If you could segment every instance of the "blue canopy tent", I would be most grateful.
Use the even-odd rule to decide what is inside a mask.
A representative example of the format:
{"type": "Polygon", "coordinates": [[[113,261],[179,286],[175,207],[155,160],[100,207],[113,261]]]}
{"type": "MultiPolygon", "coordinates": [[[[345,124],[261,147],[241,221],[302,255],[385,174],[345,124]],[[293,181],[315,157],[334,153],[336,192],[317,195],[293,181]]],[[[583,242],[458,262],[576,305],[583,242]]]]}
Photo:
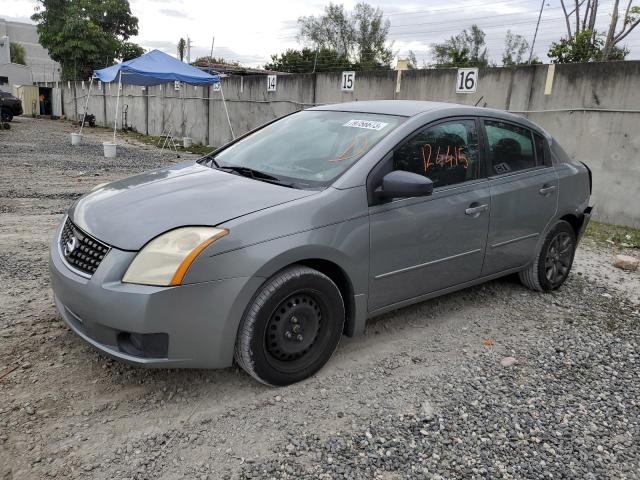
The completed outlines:
{"type": "MultiPolygon", "coordinates": [[[[220,76],[212,75],[177,59],[159,50],[153,50],[137,58],[127,61],[99,70],[95,70],[90,82],[85,109],[85,117],[92,85],[94,78],[106,83],[118,82],[114,130],[114,143],[116,133],[118,117],[118,108],[121,84],[127,84],[143,86],[153,86],[173,81],[177,81],[192,85],[202,86],[220,83],[220,76]]],[[[223,93],[222,97],[230,126],[231,126],[223,93]]],[[[81,133],[84,124],[84,118],[79,132],[81,133]]]]}
{"type": "Polygon", "coordinates": [[[174,81],[178,81],[193,85],[209,85],[220,82],[218,75],[212,75],[179,60],[159,50],[153,50],[137,58],[99,70],[94,71],[94,77],[106,83],[114,82],[117,78],[120,83],[144,86],[151,86],[174,81]]]}

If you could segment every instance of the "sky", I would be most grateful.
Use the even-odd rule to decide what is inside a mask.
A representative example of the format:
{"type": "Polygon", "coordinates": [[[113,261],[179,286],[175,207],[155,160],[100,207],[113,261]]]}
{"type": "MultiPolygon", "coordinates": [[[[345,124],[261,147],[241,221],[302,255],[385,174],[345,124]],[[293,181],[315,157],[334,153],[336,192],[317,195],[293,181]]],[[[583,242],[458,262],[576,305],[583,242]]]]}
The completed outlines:
{"type": "MultiPolygon", "coordinates": [[[[191,59],[209,54],[214,36],[214,56],[236,61],[248,66],[262,66],[273,54],[301,46],[296,39],[298,17],[321,14],[327,2],[316,0],[247,0],[222,2],[201,0],[130,0],[132,10],[139,20],[139,35],[132,40],[147,49],[157,48],[175,56],[178,38],[188,36],[192,42],[191,59]]],[[[414,52],[419,64],[431,62],[431,44],[444,41],[476,22],[485,32],[490,59],[500,65],[507,30],[523,35],[531,44],[541,5],[541,0],[422,0],[367,0],[371,5],[380,7],[391,24],[389,39],[393,42],[392,49],[397,56],[405,57],[410,49],[414,52]]],[[[534,52],[544,63],[548,62],[546,54],[550,44],[566,34],[566,28],[559,0],[545,0],[544,7],[534,52]]],[[[0,16],[8,20],[31,22],[29,18],[37,4],[35,0],[3,0],[0,16]]],[[[627,37],[626,42],[631,51],[629,59],[640,59],[640,27],[627,37]]],[[[602,0],[599,12],[598,28],[605,32],[610,17],[612,0],[602,0]]],[[[356,2],[352,0],[338,1],[350,10],[356,2]]]]}

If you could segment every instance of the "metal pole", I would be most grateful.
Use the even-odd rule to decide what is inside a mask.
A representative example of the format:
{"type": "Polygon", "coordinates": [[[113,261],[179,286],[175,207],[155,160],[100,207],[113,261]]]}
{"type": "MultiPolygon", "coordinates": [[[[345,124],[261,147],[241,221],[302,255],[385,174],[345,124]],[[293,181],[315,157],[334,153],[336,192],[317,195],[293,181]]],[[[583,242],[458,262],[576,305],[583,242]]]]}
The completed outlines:
{"type": "Polygon", "coordinates": [[[233,141],[235,138],[228,111],[222,87],[222,85],[220,85],[220,90],[222,98],[225,111],[230,129],[233,141]]]}
{"type": "Polygon", "coordinates": [[[538,31],[542,13],[543,13],[544,5],[546,0],[542,0],[541,6],[537,23],[532,43],[529,57],[528,62],[528,64],[531,64],[535,43],[537,36],[538,31]]]}
{"type": "Polygon", "coordinates": [[[115,144],[116,136],[117,123],[118,115],[119,99],[121,87],[121,80],[122,72],[120,69],[118,80],[118,87],[116,105],[115,109],[114,130],[113,137],[113,141],[115,144]]]}
{"type": "Polygon", "coordinates": [[[79,133],[81,136],[86,117],[88,106],[88,104],[90,96],[92,86],[94,79],[92,75],[90,82],[86,100],[85,103],[84,113],[83,116],[79,133]]]}
{"type": "MultiPolygon", "coordinates": [[[[207,91],[208,92],[207,97],[208,97],[207,102],[207,145],[211,145],[211,138],[212,136],[210,132],[211,126],[211,105],[212,101],[211,96],[212,89],[210,84],[207,91]]],[[[215,40],[215,36],[213,36],[212,39],[210,54],[208,61],[208,73],[213,76],[212,69],[212,58],[215,40]]]]}

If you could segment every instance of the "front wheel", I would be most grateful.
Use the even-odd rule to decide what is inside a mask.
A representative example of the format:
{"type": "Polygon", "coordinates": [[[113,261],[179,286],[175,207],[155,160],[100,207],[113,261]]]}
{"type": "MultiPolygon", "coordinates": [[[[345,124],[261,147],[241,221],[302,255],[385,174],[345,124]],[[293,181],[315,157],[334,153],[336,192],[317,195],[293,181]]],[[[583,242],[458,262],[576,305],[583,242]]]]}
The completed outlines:
{"type": "Polygon", "coordinates": [[[0,111],[0,117],[3,123],[4,122],[11,122],[13,119],[13,113],[7,108],[2,108],[0,111]]]}
{"type": "Polygon", "coordinates": [[[268,280],[255,297],[245,314],[238,331],[234,355],[237,363],[254,378],[268,385],[283,386],[300,381],[314,374],[329,360],[340,339],[345,319],[345,309],[342,296],[338,288],[330,278],[318,271],[304,266],[295,265],[276,274],[268,280]]]}
{"type": "Polygon", "coordinates": [[[576,249],[576,237],[572,226],[567,221],[559,221],[549,232],[541,246],[533,263],[519,274],[521,282],[530,289],[537,291],[550,291],[559,288],[565,281],[571,269],[576,249]]]}

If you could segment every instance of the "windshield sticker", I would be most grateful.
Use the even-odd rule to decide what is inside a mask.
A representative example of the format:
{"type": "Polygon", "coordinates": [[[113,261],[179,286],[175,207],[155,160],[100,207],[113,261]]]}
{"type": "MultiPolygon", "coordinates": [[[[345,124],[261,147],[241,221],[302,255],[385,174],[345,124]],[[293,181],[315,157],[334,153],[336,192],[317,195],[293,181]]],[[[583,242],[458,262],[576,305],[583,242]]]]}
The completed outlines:
{"type": "Polygon", "coordinates": [[[345,127],[349,127],[367,129],[379,131],[386,127],[389,123],[375,121],[365,120],[353,119],[342,125],[345,127]]]}

